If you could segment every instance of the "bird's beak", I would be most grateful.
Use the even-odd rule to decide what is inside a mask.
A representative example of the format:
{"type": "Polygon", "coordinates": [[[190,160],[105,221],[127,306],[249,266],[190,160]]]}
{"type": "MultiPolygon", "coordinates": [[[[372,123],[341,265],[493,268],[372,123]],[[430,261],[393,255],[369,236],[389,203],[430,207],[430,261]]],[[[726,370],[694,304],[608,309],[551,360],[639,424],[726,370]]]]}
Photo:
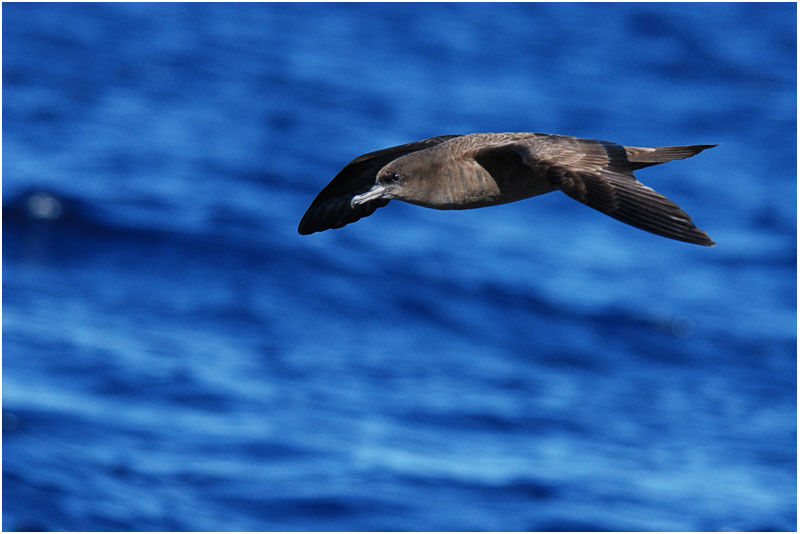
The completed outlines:
{"type": "Polygon", "coordinates": [[[359,195],[353,197],[350,202],[351,208],[369,201],[376,199],[383,198],[389,188],[385,185],[378,184],[374,186],[366,192],[359,195]]]}

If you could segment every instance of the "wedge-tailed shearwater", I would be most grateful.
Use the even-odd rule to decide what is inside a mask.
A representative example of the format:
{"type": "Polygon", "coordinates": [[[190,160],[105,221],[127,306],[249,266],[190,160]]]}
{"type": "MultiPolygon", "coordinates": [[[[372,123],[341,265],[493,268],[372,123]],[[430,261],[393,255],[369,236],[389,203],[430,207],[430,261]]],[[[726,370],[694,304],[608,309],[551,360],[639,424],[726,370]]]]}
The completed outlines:
{"type": "Polygon", "coordinates": [[[538,133],[477,133],[466,135],[445,135],[371,152],[357,157],[344,167],[316,197],[299,223],[298,232],[303,235],[346,225],[370,214],[394,199],[435,209],[468,209],[511,202],[559,190],[576,200],[632,226],[673,239],[708,246],[715,244],[706,233],[696,227],[687,213],[665,197],[639,182],[632,171],[673,160],[688,158],[716,145],[649,147],[623,146],[612,142],[538,133]]]}

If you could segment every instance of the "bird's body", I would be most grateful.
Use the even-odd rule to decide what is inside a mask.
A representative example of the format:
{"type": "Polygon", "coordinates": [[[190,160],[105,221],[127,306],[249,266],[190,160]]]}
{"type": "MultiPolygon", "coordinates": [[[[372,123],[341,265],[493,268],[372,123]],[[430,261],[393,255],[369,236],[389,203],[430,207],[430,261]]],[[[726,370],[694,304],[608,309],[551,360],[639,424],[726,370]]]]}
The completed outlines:
{"type": "Polygon", "coordinates": [[[441,136],[365,154],[354,159],[317,196],[300,222],[298,233],[306,234],[346,225],[370,214],[393,198],[434,209],[466,209],[506,203],[558,190],[591,207],[641,229],[675,239],[705,245],[714,245],[713,241],[693,224],[689,216],[675,204],[636,180],[632,171],[651,165],[689,157],[715,145],[701,145],[670,147],[628,147],[609,142],[546,134],[528,133],[480,133],[478,134],[441,136]]]}

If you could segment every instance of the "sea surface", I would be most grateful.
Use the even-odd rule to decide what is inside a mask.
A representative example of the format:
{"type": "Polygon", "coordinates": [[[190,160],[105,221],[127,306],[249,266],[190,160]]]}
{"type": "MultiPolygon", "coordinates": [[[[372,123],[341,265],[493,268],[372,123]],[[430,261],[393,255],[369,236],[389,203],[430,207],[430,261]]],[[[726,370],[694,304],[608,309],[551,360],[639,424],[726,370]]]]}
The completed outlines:
{"type": "Polygon", "coordinates": [[[2,526],[4,530],[787,530],[797,529],[796,6],[791,4],[15,4],[2,5],[2,526]],[[713,249],[672,241],[622,224],[557,193],[503,206],[445,213],[396,202],[343,229],[300,237],[296,224],[316,194],[349,160],[362,153],[436,135],[483,131],[535,131],[604,139],[637,146],[720,143],[694,158],[638,171],[637,177],[678,203],[718,243],[713,249]]]}

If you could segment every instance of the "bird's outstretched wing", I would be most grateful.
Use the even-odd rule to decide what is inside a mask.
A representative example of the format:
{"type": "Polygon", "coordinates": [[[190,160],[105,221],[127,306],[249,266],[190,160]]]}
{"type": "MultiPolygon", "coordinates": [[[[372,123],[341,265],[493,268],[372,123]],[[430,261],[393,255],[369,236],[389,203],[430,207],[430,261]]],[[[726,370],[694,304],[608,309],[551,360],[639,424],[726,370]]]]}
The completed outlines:
{"type": "Polygon", "coordinates": [[[574,199],[623,222],[649,232],[682,241],[708,246],[715,244],[706,233],[696,227],[687,213],[667,198],[639,182],[633,175],[634,170],[671,160],[687,158],[715,145],[700,145],[673,147],[627,147],[610,142],[544,134],[532,134],[526,138],[515,140],[505,145],[486,148],[489,153],[516,152],[521,158],[523,163],[534,170],[536,174],[574,199]]]}
{"type": "Polygon", "coordinates": [[[349,204],[353,197],[370,189],[375,182],[376,175],[380,169],[393,160],[406,154],[427,148],[458,136],[459,135],[444,135],[376,151],[361,155],[354,159],[337,174],[333,179],[315,198],[299,223],[298,232],[304,235],[329,229],[339,228],[371,214],[377,209],[386,205],[390,200],[378,199],[353,206],[349,204]]]}

